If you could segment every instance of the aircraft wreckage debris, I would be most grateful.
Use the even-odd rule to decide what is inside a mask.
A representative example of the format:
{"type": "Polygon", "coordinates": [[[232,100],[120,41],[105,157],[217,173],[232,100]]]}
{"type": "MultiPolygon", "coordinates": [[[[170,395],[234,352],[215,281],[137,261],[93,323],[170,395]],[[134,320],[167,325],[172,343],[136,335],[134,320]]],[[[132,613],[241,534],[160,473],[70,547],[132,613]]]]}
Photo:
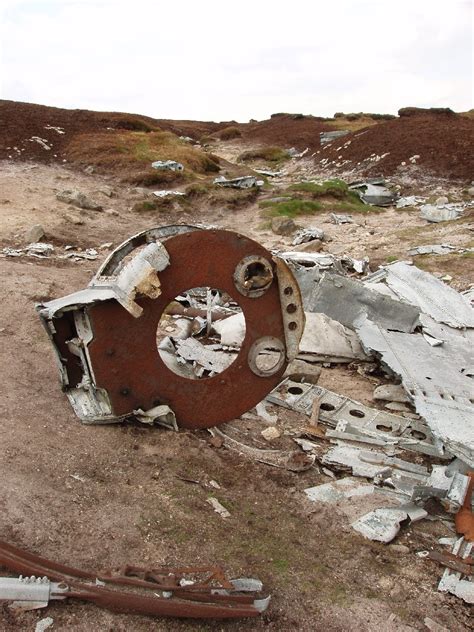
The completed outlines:
{"type": "MultiPolygon", "coordinates": [[[[141,417],[158,407],[167,406],[168,418],[172,412],[179,427],[206,428],[234,419],[260,402],[281,380],[288,363],[296,357],[305,322],[299,287],[286,263],[252,240],[233,232],[182,225],[150,229],[131,237],[110,254],[86,289],[36,307],[53,344],[58,360],[62,385],[78,417],[85,423],[107,423],[119,421],[139,410],[141,417]],[[221,373],[213,372],[213,349],[207,348],[209,378],[202,380],[190,379],[169,369],[157,348],[157,327],[161,316],[178,295],[189,288],[216,288],[230,296],[236,296],[245,320],[246,334],[233,362],[220,365],[221,373]]],[[[200,354],[202,347],[197,340],[189,339],[187,345],[180,341],[178,363],[200,354]]]]}
{"type": "Polygon", "coordinates": [[[12,572],[23,574],[18,578],[0,578],[0,601],[12,601],[12,607],[27,610],[46,607],[51,599],[74,598],[83,601],[90,601],[113,612],[184,618],[202,618],[225,619],[258,616],[267,609],[270,599],[261,595],[263,585],[258,579],[244,578],[227,580],[221,567],[188,567],[176,569],[163,567],[149,569],[127,565],[117,572],[96,573],[77,569],[34,555],[0,540],[0,564],[12,572]]]}

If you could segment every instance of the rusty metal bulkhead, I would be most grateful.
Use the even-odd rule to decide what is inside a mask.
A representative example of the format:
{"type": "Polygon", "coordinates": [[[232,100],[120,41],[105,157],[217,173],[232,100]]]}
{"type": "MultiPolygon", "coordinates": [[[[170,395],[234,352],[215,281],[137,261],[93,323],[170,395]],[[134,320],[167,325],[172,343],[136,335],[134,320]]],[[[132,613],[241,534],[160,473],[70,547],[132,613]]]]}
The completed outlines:
{"type": "Polygon", "coordinates": [[[261,401],[281,380],[288,362],[296,356],[304,325],[304,314],[299,287],[287,265],[253,240],[234,232],[190,226],[171,226],[146,230],[130,238],[110,254],[86,289],[36,307],[55,349],[63,388],[79,418],[85,423],[112,423],[137,413],[157,412],[179,427],[192,428],[211,427],[238,417],[261,401]],[[166,366],[157,350],[156,339],[157,328],[161,315],[176,296],[190,288],[214,287],[236,297],[245,317],[246,333],[235,361],[221,373],[203,380],[193,380],[175,373],[166,366]],[[272,367],[258,365],[259,353],[269,349],[277,358],[272,367]]]}

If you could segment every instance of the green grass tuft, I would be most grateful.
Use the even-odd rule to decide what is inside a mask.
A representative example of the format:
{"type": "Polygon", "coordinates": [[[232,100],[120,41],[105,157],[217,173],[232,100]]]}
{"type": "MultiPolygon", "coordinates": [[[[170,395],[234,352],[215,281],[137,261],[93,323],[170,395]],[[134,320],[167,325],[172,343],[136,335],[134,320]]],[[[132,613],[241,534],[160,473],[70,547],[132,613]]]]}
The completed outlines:
{"type": "Polygon", "coordinates": [[[261,208],[265,209],[264,215],[268,217],[285,216],[292,218],[301,215],[311,215],[324,209],[318,201],[298,199],[294,199],[280,202],[263,202],[260,204],[261,208]]]}
{"type": "Polygon", "coordinates": [[[355,195],[360,202],[360,198],[354,192],[350,191],[347,184],[343,181],[338,179],[329,180],[319,184],[312,182],[302,182],[291,185],[289,189],[293,191],[308,193],[314,198],[325,196],[331,196],[340,199],[355,195]]]}
{"type": "Polygon", "coordinates": [[[239,161],[243,162],[259,160],[276,163],[289,159],[289,155],[288,152],[278,147],[261,147],[261,148],[244,152],[238,157],[239,161]]]}

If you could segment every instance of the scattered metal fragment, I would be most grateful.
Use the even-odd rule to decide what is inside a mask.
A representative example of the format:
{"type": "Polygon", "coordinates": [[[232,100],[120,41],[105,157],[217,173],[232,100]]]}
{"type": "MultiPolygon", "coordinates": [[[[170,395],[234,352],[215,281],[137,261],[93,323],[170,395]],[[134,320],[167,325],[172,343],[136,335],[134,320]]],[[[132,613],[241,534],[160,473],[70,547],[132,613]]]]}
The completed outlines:
{"type": "Polygon", "coordinates": [[[325,236],[325,232],[321,229],[315,228],[306,228],[298,231],[295,236],[293,240],[292,245],[297,245],[309,242],[314,240],[318,240],[323,241],[325,236]]]}
{"type": "Polygon", "coordinates": [[[139,409],[133,411],[133,414],[136,419],[142,423],[151,425],[158,424],[177,431],[178,430],[175,415],[168,405],[158,405],[146,411],[139,409]]]}
{"type": "Polygon", "coordinates": [[[244,340],[245,334],[245,318],[243,313],[238,313],[222,319],[217,322],[213,322],[212,326],[214,330],[220,337],[222,345],[239,348],[244,340]]]}
{"type": "Polygon", "coordinates": [[[393,192],[388,188],[387,188],[383,179],[372,179],[364,181],[356,182],[349,184],[349,189],[357,192],[362,201],[366,204],[378,206],[389,206],[395,203],[398,198],[398,194],[393,192]]]}
{"type": "Polygon", "coordinates": [[[403,208],[412,206],[416,206],[424,202],[425,202],[425,198],[420,197],[416,196],[404,196],[406,197],[401,197],[397,200],[396,207],[397,208],[403,208]]]}
{"type": "Polygon", "coordinates": [[[368,539],[387,543],[394,539],[400,529],[401,522],[408,520],[408,513],[402,509],[398,508],[379,508],[363,516],[351,524],[352,528],[368,539]]]}
{"type": "Polygon", "coordinates": [[[255,172],[267,177],[279,177],[283,175],[283,171],[275,171],[260,169],[254,169],[255,172]]]}
{"type": "Polygon", "coordinates": [[[426,204],[420,207],[420,217],[432,223],[436,223],[458,219],[463,213],[466,205],[462,203],[449,203],[440,205],[426,204]]]}
{"type": "Polygon", "coordinates": [[[426,480],[428,473],[427,468],[397,458],[389,457],[382,453],[366,449],[362,449],[349,445],[341,444],[329,450],[323,457],[321,462],[325,465],[335,467],[342,470],[349,471],[355,476],[374,478],[378,477],[379,483],[384,483],[395,473],[400,473],[409,483],[412,486],[418,482],[426,480]]]}
{"type": "Polygon", "coordinates": [[[352,215],[344,214],[337,214],[331,213],[330,216],[334,224],[339,225],[337,224],[353,223],[353,220],[352,215]]]}
{"type": "Polygon", "coordinates": [[[158,160],[151,163],[152,168],[159,170],[184,171],[184,167],[181,163],[171,160],[158,160]]]}
{"type": "MultiPolygon", "coordinates": [[[[235,418],[256,405],[280,381],[288,362],[295,358],[304,326],[304,316],[298,284],[284,261],[275,258],[259,244],[238,234],[220,230],[201,230],[191,226],[173,226],[146,230],[127,240],[109,255],[87,288],[76,293],[38,306],[40,316],[56,351],[63,387],[77,415],[87,423],[107,423],[119,421],[139,410],[148,411],[165,404],[173,411],[179,427],[209,427],[235,418]],[[156,341],[157,326],[162,313],[183,289],[215,287],[229,295],[237,296],[245,318],[246,334],[235,361],[221,373],[205,380],[190,380],[169,370],[158,351],[156,341]],[[277,359],[269,366],[261,362],[269,356],[277,359]]],[[[190,350],[190,343],[177,340],[180,354],[209,354],[209,350],[190,350]]]]}
{"type": "Polygon", "coordinates": [[[347,477],[336,481],[305,489],[304,491],[309,500],[316,502],[331,504],[337,503],[341,500],[373,494],[375,489],[374,485],[362,483],[358,480],[347,477]]]}
{"type": "MultiPolygon", "coordinates": [[[[467,603],[474,604],[474,583],[472,573],[472,569],[469,577],[458,570],[454,570],[446,568],[440,581],[437,589],[442,592],[448,592],[462,599],[467,603]]],[[[455,542],[451,553],[459,559],[463,560],[471,557],[473,548],[473,544],[468,542],[462,537],[455,542]]]]}
{"type": "Polygon", "coordinates": [[[31,573],[46,578],[45,582],[59,582],[60,598],[74,598],[84,601],[89,601],[114,612],[155,616],[169,616],[181,618],[205,618],[224,619],[257,616],[267,609],[270,597],[261,597],[263,587],[260,581],[248,578],[227,580],[221,567],[192,567],[175,569],[163,567],[149,569],[125,565],[118,573],[109,572],[99,573],[80,570],[29,553],[0,540],[0,565],[15,573],[31,573]]]}
{"type": "MultiPolygon", "coordinates": [[[[455,247],[448,244],[436,244],[432,245],[427,245],[419,246],[412,248],[408,250],[408,255],[412,256],[430,254],[435,254],[440,255],[449,254],[453,252],[459,251],[460,249],[455,247]]],[[[462,252],[466,249],[461,249],[462,252]]]]}
{"type": "Polygon", "coordinates": [[[155,197],[162,198],[174,196],[185,196],[185,193],[180,191],[172,190],[157,190],[159,191],[154,191],[153,194],[155,197]]]}
{"type": "Polygon", "coordinates": [[[219,500],[213,497],[211,497],[206,500],[206,502],[212,506],[215,512],[219,514],[222,518],[227,518],[231,516],[230,512],[221,504],[219,500]]]}
{"type": "Polygon", "coordinates": [[[260,180],[253,176],[245,176],[237,177],[232,179],[228,179],[224,176],[219,176],[214,179],[214,184],[219,186],[242,189],[248,189],[254,187],[260,187],[264,185],[264,181],[260,180]]]}
{"type": "MultiPolygon", "coordinates": [[[[314,465],[315,461],[315,456],[306,454],[300,451],[269,450],[256,448],[252,446],[246,445],[232,437],[221,429],[215,428],[207,429],[213,437],[221,438],[225,447],[251,459],[271,466],[286,469],[297,472],[306,471],[314,465]]],[[[223,430],[228,430],[225,426],[223,430]]]]}

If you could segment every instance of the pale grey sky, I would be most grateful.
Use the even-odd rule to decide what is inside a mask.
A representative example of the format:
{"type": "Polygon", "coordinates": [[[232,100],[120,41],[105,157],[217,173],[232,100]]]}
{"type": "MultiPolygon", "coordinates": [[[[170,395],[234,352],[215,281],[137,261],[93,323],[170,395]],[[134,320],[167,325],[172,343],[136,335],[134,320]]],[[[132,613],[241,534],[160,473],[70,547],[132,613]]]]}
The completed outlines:
{"type": "Polygon", "coordinates": [[[62,107],[135,112],[161,118],[246,121],[250,118],[268,118],[271,113],[283,111],[328,116],[337,111],[353,112],[362,111],[395,113],[400,106],[449,107],[459,111],[473,108],[473,4],[471,0],[299,0],[284,1],[152,0],[0,0],[0,98],[33,102],[62,107]]]}

